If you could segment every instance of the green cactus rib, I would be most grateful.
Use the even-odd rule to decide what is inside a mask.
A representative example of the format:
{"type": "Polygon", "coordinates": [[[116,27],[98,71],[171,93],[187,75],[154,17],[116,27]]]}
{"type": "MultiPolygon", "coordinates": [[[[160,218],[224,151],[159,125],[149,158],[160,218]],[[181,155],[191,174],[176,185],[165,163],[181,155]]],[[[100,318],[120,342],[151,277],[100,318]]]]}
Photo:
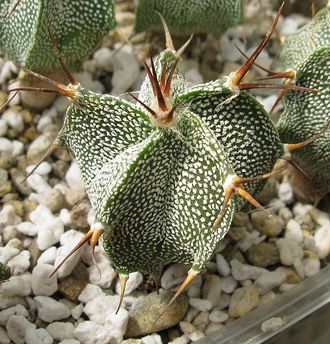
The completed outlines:
{"type": "MultiPolygon", "coordinates": [[[[322,10],[306,25],[296,33],[286,38],[281,57],[282,65],[295,69],[297,74],[295,84],[299,86],[308,87],[316,89],[318,93],[297,93],[289,91],[284,98],[284,105],[285,109],[277,125],[278,132],[283,142],[299,142],[307,139],[318,133],[330,119],[330,8],[326,7],[322,10]]],[[[302,167],[313,179],[318,193],[323,195],[330,191],[330,134],[327,130],[316,140],[307,146],[292,153],[302,167]]]]}
{"type": "Polygon", "coordinates": [[[11,277],[11,272],[10,267],[7,266],[2,263],[0,263],[0,283],[1,283],[7,280],[11,277]]]}
{"type": "Polygon", "coordinates": [[[160,20],[155,11],[161,13],[169,27],[173,33],[192,33],[196,32],[222,34],[229,28],[241,24],[243,19],[243,0],[179,0],[169,1],[163,0],[138,0],[136,8],[136,18],[135,31],[138,32],[157,29],[162,29],[162,25],[160,20]]]}
{"type": "MultiPolygon", "coordinates": [[[[235,94],[228,86],[225,78],[203,85],[191,86],[176,69],[174,73],[167,105],[171,107],[178,103],[173,121],[168,126],[159,125],[140,103],[133,104],[109,95],[99,95],[82,88],[77,91],[58,137],[58,141],[71,150],[79,163],[89,198],[95,213],[96,222],[104,226],[103,244],[117,271],[123,274],[136,271],[159,275],[163,266],[171,262],[192,264],[192,271],[200,272],[209,262],[219,243],[230,227],[234,210],[240,209],[244,204],[236,196],[230,201],[217,228],[213,229],[224,202],[224,188],[231,176],[250,177],[270,172],[276,161],[284,152],[274,126],[260,104],[248,93],[235,94]]],[[[176,59],[176,53],[169,49],[161,53],[154,62],[158,80],[160,80],[162,69],[166,61],[168,75],[176,59]]],[[[156,104],[149,77],[142,84],[139,100],[151,108],[156,104]]],[[[261,189],[259,184],[252,183],[247,188],[254,195],[261,189]]]]}
{"type": "Polygon", "coordinates": [[[326,7],[318,12],[311,21],[295,33],[285,38],[282,53],[281,51],[280,62],[284,68],[290,68],[299,71],[301,66],[309,57],[314,51],[322,47],[329,46],[330,38],[330,7],[326,7]]]}
{"type": "MultiPolygon", "coordinates": [[[[315,94],[309,93],[295,93],[290,91],[284,99],[285,110],[276,126],[283,142],[300,142],[318,133],[330,119],[330,45],[315,51],[300,68],[296,78],[296,84],[300,86],[315,88],[319,91],[315,94]]],[[[317,183],[320,193],[330,192],[330,132],[326,131],[316,140],[305,147],[298,150],[292,153],[298,160],[301,166],[317,183]]]]}
{"type": "MultiPolygon", "coordinates": [[[[8,55],[12,60],[40,73],[50,73],[59,68],[54,52],[50,43],[47,30],[50,31],[60,52],[66,66],[71,70],[76,70],[80,68],[83,60],[88,56],[102,38],[115,26],[114,11],[112,0],[93,1],[79,0],[22,0],[8,20],[3,23],[0,32],[0,50],[8,55]]],[[[3,0],[0,4],[0,18],[5,18],[14,2],[13,0],[3,0]]]]}

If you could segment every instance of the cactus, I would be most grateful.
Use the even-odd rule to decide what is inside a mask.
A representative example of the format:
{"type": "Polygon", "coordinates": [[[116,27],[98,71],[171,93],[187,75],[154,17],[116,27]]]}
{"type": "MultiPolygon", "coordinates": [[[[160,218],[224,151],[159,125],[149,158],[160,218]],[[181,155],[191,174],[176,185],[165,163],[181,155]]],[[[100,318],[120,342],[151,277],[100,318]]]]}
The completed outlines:
{"type": "Polygon", "coordinates": [[[241,82],[243,78],[269,40],[279,18],[282,5],[267,35],[254,52],[239,69],[227,76],[205,84],[192,85],[178,72],[177,65],[184,47],[176,51],[166,26],[167,49],[151,60],[151,68],[146,64],[147,77],[143,84],[138,98],[132,94],[136,103],[126,101],[114,96],[96,94],[84,88],[67,73],[70,83],[68,87],[31,71],[27,73],[51,84],[54,92],[70,98],[72,103],[67,111],[63,125],[50,151],[60,145],[69,149],[78,161],[89,198],[95,213],[95,223],[84,237],[53,273],[80,247],[90,240],[93,249],[102,234],[104,248],[120,276],[123,297],[127,278],[130,272],[139,271],[159,277],[164,265],[173,262],[192,264],[187,276],[170,303],[176,299],[209,262],[222,239],[229,229],[234,211],[240,210],[248,203],[260,208],[273,218],[254,198],[261,189],[266,179],[279,171],[272,171],[276,161],[296,147],[281,142],[276,129],[270,118],[256,98],[248,93],[248,89],[267,87],[309,91],[313,90],[293,85],[282,86],[241,82]]]}
{"type": "Polygon", "coordinates": [[[0,264],[0,283],[1,283],[7,280],[11,277],[11,272],[10,267],[7,266],[1,263],[0,264]]]}
{"type": "MultiPolygon", "coordinates": [[[[120,276],[123,296],[129,272],[139,271],[159,277],[163,266],[171,262],[180,262],[192,265],[187,277],[174,296],[172,302],[205,267],[212,257],[219,243],[230,227],[234,211],[240,210],[248,202],[264,210],[254,198],[267,178],[278,171],[272,172],[275,162],[291,149],[291,145],[283,145],[270,118],[258,101],[244,90],[271,85],[242,83],[242,79],[267,43],[277,23],[282,5],[269,32],[253,54],[239,69],[228,76],[206,84],[189,85],[177,69],[182,49],[176,51],[167,31],[167,49],[159,54],[154,62],[151,58],[151,69],[146,63],[147,77],[143,84],[138,98],[132,94],[136,104],[108,95],[99,95],[85,89],[71,78],[70,86],[61,85],[49,80],[56,88],[57,92],[70,98],[72,102],[54,146],[61,145],[68,148],[77,159],[96,218],[96,222],[82,240],[71,252],[66,259],[90,239],[93,250],[98,239],[102,234],[104,248],[120,276]]],[[[285,89],[303,89],[289,84],[285,89]]],[[[54,271],[60,268],[65,259],[54,271]]]]}
{"type": "MultiPolygon", "coordinates": [[[[297,93],[289,91],[284,98],[284,112],[281,116],[277,126],[282,142],[298,142],[306,139],[320,132],[330,121],[330,90],[329,86],[330,80],[330,5],[317,13],[313,19],[296,33],[286,38],[281,56],[281,61],[284,67],[293,69],[296,75],[294,83],[297,85],[317,89],[317,93],[297,93]]],[[[330,191],[330,135],[329,131],[321,134],[319,138],[307,146],[292,153],[294,157],[305,172],[313,179],[316,193],[319,199],[330,191]]]]}
{"type": "Polygon", "coordinates": [[[112,0],[93,1],[79,0],[59,0],[55,1],[49,0],[3,0],[0,4],[0,17],[2,21],[0,33],[0,50],[6,53],[12,60],[38,72],[44,74],[53,72],[58,66],[53,50],[48,38],[47,31],[48,29],[51,33],[67,67],[71,70],[79,69],[83,60],[87,57],[109,30],[115,26],[114,11],[112,0]],[[10,12],[10,18],[7,17],[10,12]]]}
{"type": "Polygon", "coordinates": [[[192,33],[196,32],[222,34],[229,28],[241,24],[243,17],[243,0],[232,0],[228,1],[222,0],[204,0],[200,1],[182,0],[169,1],[163,0],[138,0],[136,8],[136,18],[135,31],[139,32],[147,30],[162,29],[161,21],[154,11],[161,13],[172,32],[181,33],[192,33]]]}

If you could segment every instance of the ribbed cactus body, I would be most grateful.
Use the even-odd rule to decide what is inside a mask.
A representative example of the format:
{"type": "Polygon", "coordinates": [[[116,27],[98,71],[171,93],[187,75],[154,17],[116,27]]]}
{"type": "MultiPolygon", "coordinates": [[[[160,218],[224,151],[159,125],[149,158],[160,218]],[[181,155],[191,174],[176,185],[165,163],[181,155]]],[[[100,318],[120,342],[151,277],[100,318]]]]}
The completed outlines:
{"type": "MultiPolygon", "coordinates": [[[[174,113],[173,121],[167,125],[159,125],[142,105],[136,105],[108,95],[98,95],[81,88],[68,112],[58,139],[72,151],[80,166],[90,200],[95,212],[96,220],[104,226],[103,244],[117,271],[125,274],[136,270],[158,276],[163,266],[171,262],[190,263],[194,271],[199,272],[207,265],[224,235],[229,230],[234,210],[242,207],[244,203],[235,196],[230,201],[218,226],[212,228],[224,204],[224,188],[229,179],[236,175],[240,177],[254,177],[271,171],[278,157],[282,155],[283,149],[274,126],[261,105],[249,93],[234,94],[226,84],[227,77],[207,84],[193,86],[175,69],[168,101],[169,107],[179,103],[174,113]]],[[[168,73],[176,57],[174,51],[166,50],[155,60],[157,79],[161,80],[161,70],[166,62],[168,73]]],[[[156,99],[148,77],[141,87],[139,98],[145,105],[152,107],[156,99]]],[[[246,188],[254,195],[261,189],[261,182],[249,184],[246,188]]]]}
{"type": "MultiPolygon", "coordinates": [[[[302,28],[295,34],[286,39],[281,57],[283,65],[295,69],[297,73],[295,83],[297,85],[316,89],[318,93],[300,93],[289,91],[284,99],[285,110],[281,117],[277,127],[281,138],[283,142],[300,142],[309,138],[318,133],[330,120],[330,8],[327,7],[319,12],[312,20],[311,22],[302,28]]],[[[330,130],[323,133],[319,138],[305,147],[298,150],[292,153],[306,173],[312,177],[320,194],[324,194],[330,191],[330,130]]]]}
{"type": "Polygon", "coordinates": [[[243,1],[241,0],[186,0],[176,0],[172,1],[160,0],[138,0],[136,10],[136,19],[135,30],[138,32],[147,30],[162,29],[162,25],[156,11],[162,14],[166,21],[172,32],[181,33],[190,33],[197,32],[223,34],[228,28],[241,24],[243,16],[243,1]]]}
{"type": "MultiPolygon", "coordinates": [[[[37,72],[44,73],[50,73],[59,68],[58,63],[49,39],[47,29],[51,32],[56,44],[67,67],[71,70],[79,69],[83,61],[91,52],[105,35],[115,26],[114,11],[112,0],[93,1],[79,0],[21,0],[16,9],[2,25],[0,32],[0,50],[6,53],[13,60],[37,72]]],[[[16,1],[10,0],[3,0],[0,4],[0,18],[4,19],[16,1]]]]}

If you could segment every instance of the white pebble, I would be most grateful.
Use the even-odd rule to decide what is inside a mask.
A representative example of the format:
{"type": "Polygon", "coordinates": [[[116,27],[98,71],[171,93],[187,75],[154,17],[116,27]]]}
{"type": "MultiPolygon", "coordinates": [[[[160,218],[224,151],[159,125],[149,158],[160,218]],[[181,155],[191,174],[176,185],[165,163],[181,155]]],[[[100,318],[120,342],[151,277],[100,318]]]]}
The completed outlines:
{"type": "Polygon", "coordinates": [[[191,323],[193,320],[200,312],[196,309],[192,307],[189,307],[187,312],[184,318],[184,322],[186,322],[191,323]]]}
{"type": "Polygon", "coordinates": [[[113,84],[112,94],[117,95],[127,91],[137,80],[140,72],[140,67],[138,62],[133,54],[128,52],[122,49],[113,57],[113,69],[112,86],[113,84]]]}
{"type": "Polygon", "coordinates": [[[260,300],[260,304],[264,304],[267,303],[272,300],[276,298],[277,295],[272,291],[270,291],[261,296],[260,300]]]}
{"type": "Polygon", "coordinates": [[[290,209],[286,207],[279,209],[278,216],[283,219],[285,223],[289,221],[289,220],[293,218],[293,215],[290,209]]]}
{"type": "Polygon", "coordinates": [[[0,118],[0,137],[5,136],[7,132],[8,128],[7,122],[0,118]]]}
{"type": "Polygon", "coordinates": [[[287,265],[291,265],[296,261],[301,261],[303,256],[303,251],[301,246],[295,241],[291,239],[285,239],[281,238],[276,241],[276,243],[279,249],[280,257],[282,264],[287,265]]]}
{"type": "Polygon", "coordinates": [[[32,174],[27,180],[27,184],[38,194],[46,194],[51,192],[52,191],[52,187],[48,184],[44,178],[38,174],[32,174]]]}
{"type": "MultiPolygon", "coordinates": [[[[211,302],[212,306],[215,306],[219,302],[221,295],[221,290],[220,286],[221,284],[221,280],[219,276],[215,275],[210,275],[206,277],[206,278],[202,288],[202,298],[205,299],[209,300],[211,302]]],[[[199,299],[199,296],[195,297],[199,299]]]]}
{"type": "MultiPolygon", "coordinates": [[[[293,213],[295,217],[299,217],[298,216],[303,218],[313,207],[312,206],[307,204],[295,203],[295,205],[293,207],[293,213]]],[[[312,213],[311,214],[312,216],[312,213]]]]}
{"type": "Polygon", "coordinates": [[[188,337],[189,337],[191,341],[196,341],[201,339],[205,337],[205,334],[204,333],[200,331],[195,331],[197,332],[194,332],[188,335],[188,337]]]}
{"type": "Polygon", "coordinates": [[[38,315],[40,318],[42,320],[50,323],[59,320],[65,319],[69,317],[70,315],[70,311],[68,307],[62,303],[57,301],[54,299],[50,297],[46,296],[36,296],[34,299],[38,311],[38,315]]]}
{"type": "Polygon", "coordinates": [[[0,152],[3,153],[10,155],[12,154],[14,148],[12,142],[8,139],[4,137],[0,137],[0,152]]]}
{"type": "Polygon", "coordinates": [[[302,261],[305,276],[308,277],[309,277],[319,272],[321,267],[320,265],[320,261],[318,259],[312,258],[307,258],[302,261]]]}
{"type": "Polygon", "coordinates": [[[3,295],[3,293],[0,293],[0,310],[2,310],[8,308],[12,306],[19,305],[17,304],[25,305],[26,303],[25,299],[22,297],[11,297],[3,295]]]}
{"type": "Polygon", "coordinates": [[[290,204],[294,201],[294,197],[293,190],[291,185],[288,181],[284,180],[279,186],[278,193],[278,197],[286,204],[290,204]]]}
{"type": "MultiPolygon", "coordinates": [[[[50,164],[48,162],[44,161],[35,169],[34,174],[38,174],[42,176],[48,175],[51,172],[52,168],[50,164]]],[[[26,171],[28,174],[32,172],[36,165],[29,165],[26,169],[26,171]]]]}
{"type": "Polygon", "coordinates": [[[283,293],[293,288],[293,286],[294,288],[296,284],[294,284],[282,283],[279,288],[279,290],[282,294],[283,293]]]}
{"type": "Polygon", "coordinates": [[[285,272],[281,269],[277,269],[277,270],[265,273],[264,273],[254,282],[254,286],[255,286],[259,294],[262,295],[266,293],[274,288],[279,286],[286,280],[287,276],[285,272]]]}
{"type": "Polygon", "coordinates": [[[64,208],[60,210],[59,217],[65,226],[69,225],[70,223],[71,225],[71,218],[70,211],[68,209],[64,208]]]}
{"type": "Polygon", "coordinates": [[[224,60],[229,61],[236,62],[241,61],[242,57],[242,56],[238,50],[235,46],[236,44],[241,50],[245,51],[246,49],[244,45],[240,40],[236,38],[232,40],[228,39],[228,35],[223,35],[220,41],[222,49],[221,50],[221,54],[224,59],[224,60]]]}
{"type": "Polygon", "coordinates": [[[295,262],[294,260],[293,266],[295,270],[301,279],[304,279],[305,277],[304,268],[303,264],[301,260],[296,260],[295,262]]]}
{"type": "Polygon", "coordinates": [[[183,264],[172,264],[166,269],[162,275],[161,280],[161,286],[165,289],[170,289],[177,286],[181,284],[185,278],[189,269],[189,267],[183,264]]]}
{"type": "Polygon", "coordinates": [[[84,188],[84,184],[82,178],[81,179],[80,169],[78,163],[75,161],[74,160],[71,164],[70,168],[67,171],[65,177],[65,179],[67,183],[70,188],[84,188]]]}
{"type": "Polygon", "coordinates": [[[152,335],[145,336],[141,338],[143,344],[162,344],[162,340],[159,334],[150,334],[152,335]]]}
{"type": "Polygon", "coordinates": [[[108,48],[104,47],[105,48],[101,48],[96,51],[93,56],[93,60],[96,62],[96,66],[101,69],[107,71],[112,71],[113,66],[112,59],[112,55],[113,55],[112,51],[108,48]]]}
{"type": "MultiPolygon", "coordinates": [[[[63,246],[58,248],[56,256],[54,265],[56,266],[62,262],[63,260],[76,245],[84,236],[84,234],[75,230],[70,230],[65,232],[61,235],[60,242],[63,246]]],[[[61,278],[69,276],[75,267],[78,263],[83,252],[86,247],[78,250],[75,254],[68,258],[58,271],[56,277],[61,278]]]]}
{"type": "Polygon", "coordinates": [[[28,236],[32,236],[33,237],[37,235],[38,231],[38,227],[34,224],[30,222],[22,222],[17,225],[16,226],[17,230],[21,233],[28,236]]]}
{"type": "Polygon", "coordinates": [[[220,323],[217,323],[211,322],[207,327],[204,332],[206,336],[214,332],[218,331],[224,327],[224,325],[220,323]]]}
{"type": "Polygon", "coordinates": [[[325,258],[329,255],[330,251],[330,226],[328,225],[326,226],[322,226],[317,229],[314,236],[315,246],[316,246],[318,255],[320,259],[324,259],[325,258]]]}
{"type": "Polygon", "coordinates": [[[105,258],[100,263],[97,259],[97,262],[98,266],[94,265],[88,267],[89,276],[89,280],[91,283],[96,285],[102,288],[108,288],[111,286],[114,276],[115,272],[112,266],[111,265],[110,261],[105,258]],[[101,272],[101,277],[100,274],[100,270],[101,272]]]}
{"type": "Polygon", "coordinates": [[[54,107],[56,106],[52,106],[43,110],[42,114],[42,118],[47,117],[52,118],[50,119],[54,119],[58,116],[57,109],[54,107]]]}
{"type": "Polygon", "coordinates": [[[48,219],[44,224],[39,226],[38,234],[37,239],[37,244],[38,248],[42,251],[46,249],[59,242],[60,238],[64,231],[64,226],[61,220],[57,217],[53,217],[48,219]]]}
{"type": "Polygon", "coordinates": [[[113,312],[107,315],[106,319],[105,320],[105,326],[108,330],[112,338],[112,343],[115,344],[119,344],[122,342],[126,329],[127,324],[129,319],[128,312],[126,309],[121,308],[117,313],[113,312]]]}
{"type": "Polygon", "coordinates": [[[244,252],[248,250],[249,248],[255,244],[258,244],[265,240],[266,236],[265,235],[261,235],[259,231],[255,230],[251,231],[253,232],[247,232],[242,239],[239,240],[237,244],[237,248],[238,246],[242,252],[244,252]]]}
{"type": "Polygon", "coordinates": [[[74,77],[80,84],[84,86],[84,88],[96,93],[104,93],[105,87],[104,89],[104,85],[97,79],[93,79],[92,75],[85,71],[82,72],[74,73],[73,75],[74,77]]]}
{"type": "Polygon", "coordinates": [[[55,340],[60,341],[67,339],[73,339],[73,335],[74,327],[70,322],[55,322],[50,324],[49,324],[46,329],[51,335],[55,340]]]}
{"type": "Polygon", "coordinates": [[[79,319],[79,318],[83,312],[84,305],[81,303],[79,304],[75,307],[72,309],[71,310],[71,315],[75,320],[79,319]]]}
{"type": "Polygon", "coordinates": [[[112,338],[110,334],[109,333],[108,329],[94,322],[90,321],[84,321],[77,326],[74,331],[74,335],[81,343],[86,344],[101,344],[108,343],[110,342],[112,338]]]}
{"type": "Polygon", "coordinates": [[[258,267],[247,264],[243,264],[237,260],[235,259],[230,262],[232,270],[232,275],[234,279],[238,281],[242,281],[250,279],[254,280],[258,278],[262,273],[267,272],[267,270],[263,268],[258,267]]]}
{"type": "Polygon", "coordinates": [[[16,216],[14,207],[10,204],[9,205],[5,205],[0,212],[0,229],[2,229],[9,225],[14,225],[19,223],[20,221],[21,223],[21,218],[17,216],[16,216]]]}
{"type": "Polygon", "coordinates": [[[18,305],[10,307],[4,310],[0,311],[0,325],[5,326],[6,326],[7,323],[9,319],[12,315],[18,315],[27,318],[29,314],[25,307],[22,305],[18,304],[18,305]]]}
{"type": "Polygon", "coordinates": [[[42,253],[38,259],[37,263],[40,264],[48,264],[52,265],[54,264],[57,252],[57,247],[53,246],[47,249],[43,252],[42,253]]]}
{"type": "Polygon", "coordinates": [[[228,263],[222,254],[216,254],[216,259],[217,269],[220,276],[222,276],[226,277],[230,275],[230,267],[228,263]]]}
{"type": "Polygon", "coordinates": [[[12,75],[12,73],[17,73],[17,71],[18,71],[16,66],[12,61],[8,60],[3,65],[0,71],[0,84],[2,84],[7,80],[11,79],[12,75]]]}
{"type": "Polygon", "coordinates": [[[0,247],[0,262],[4,264],[6,264],[11,258],[16,256],[19,252],[20,251],[16,248],[9,247],[5,246],[6,247],[0,247]]]}
{"type": "Polygon", "coordinates": [[[306,22],[307,18],[299,14],[294,13],[289,16],[285,17],[282,17],[282,22],[279,29],[280,29],[281,33],[283,36],[287,36],[296,33],[299,27],[307,23],[306,22]]]}
{"type": "Polygon", "coordinates": [[[203,77],[199,71],[198,69],[192,68],[193,69],[189,69],[185,74],[186,80],[193,83],[198,84],[203,82],[203,77]]]}
{"type": "Polygon", "coordinates": [[[195,326],[189,322],[183,321],[182,320],[179,324],[181,330],[185,335],[189,335],[191,333],[195,332],[196,330],[195,326]]]}
{"type": "MultiPolygon", "coordinates": [[[[263,97],[257,97],[257,100],[262,103],[266,112],[269,113],[278,97],[277,95],[269,95],[271,96],[263,97]]],[[[278,109],[279,107],[280,106],[276,107],[278,109]]]]}
{"type": "Polygon", "coordinates": [[[229,317],[228,313],[222,311],[218,309],[213,309],[209,315],[209,319],[211,322],[222,323],[220,322],[225,322],[229,317]]]}
{"type": "Polygon", "coordinates": [[[25,317],[18,315],[12,315],[8,320],[6,327],[6,328],[8,335],[15,344],[24,344],[25,342],[25,335],[26,331],[30,328],[36,328],[36,325],[35,325],[28,321],[25,317]]]}
{"type": "Polygon", "coordinates": [[[189,300],[189,304],[196,309],[200,311],[207,311],[212,309],[212,303],[208,300],[206,300],[198,298],[192,298],[190,299],[189,300]]]}
{"type": "Polygon", "coordinates": [[[274,317],[264,321],[261,325],[261,329],[264,333],[276,331],[281,328],[281,327],[284,323],[284,321],[279,317],[274,317]]]}
{"type": "Polygon", "coordinates": [[[85,304],[93,300],[99,296],[105,296],[105,294],[100,287],[92,284],[87,284],[85,288],[83,290],[78,297],[78,300],[83,303],[85,304]]]}
{"type": "Polygon", "coordinates": [[[30,266],[30,252],[27,250],[23,250],[17,255],[10,259],[7,263],[7,264],[11,269],[12,275],[16,275],[21,274],[27,270],[30,266]]]}
{"type": "Polygon", "coordinates": [[[45,206],[41,205],[40,205],[31,212],[30,213],[29,217],[32,222],[38,225],[41,225],[49,221],[49,220],[54,218],[53,214],[51,213],[50,209],[45,206]]]}
{"type": "Polygon", "coordinates": [[[57,111],[59,114],[63,114],[67,109],[70,105],[70,101],[65,97],[57,97],[54,102],[53,105],[53,106],[57,111]]]}
{"type": "Polygon", "coordinates": [[[187,295],[191,298],[199,298],[201,295],[201,289],[198,287],[194,285],[191,285],[187,290],[187,295]]]}
{"type": "Polygon", "coordinates": [[[50,117],[46,116],[42,116],[39,121],[37,125],[37,129],[39,133],[43,133],[46,128],[53,123],[52,122],[52,121],[50,117]]]}
{"type": "Polygon", "coordinates": [[[320,226],[330,226],[330,217],[329,213],[325,212],[322,211],[316,208],[314,208],[310,206],[310,214],[315,222],[320,226]]]}
{"type": "Polygon", "coordinates": [[[11,342],[9,337],[6,331],[1,326],[0,329],[0,343],[3,344],[10,344],[10,342],[11,342]]]}
{"type": "Polygon", "coordinates": [[[34,267],[34,268],[32,272],[32,288],[34,295],[50,296],[50,295],[54,294],[57,290],[57,281],[56,276],[49,277],[51,273],[53,270],[53,266],[52,266],[48,264],[39,264],[34,267]]]}
{"type": "Polygon", "coordinates": [[[60,342],[58,343],[61,344],[81,344],[80,341],[73,339],[66,339],[60,342]]]}
{"type": "Polygon", "coordinates": [[[21,141],[15,140],[13,140],[12,143],[13,150],[12,151],[12,155],[15,157],[17,157],[23,154],[24,152],[24,145],[21,141]]]}
{"type": "Polygon", "coordinates": [[[220,283],[220,287],[222,291],[228,294],[231,294],[236,288],[238,283],[237,282],[232,276],[228,276],[221,279],[220,283]]]}
{"type": "Polygon", "coordinates": [[[285,235],[285,239],[293,240],[300,244],[302,243],[304,239],[304,235],[300,225],[296,220],[292,219],[290,219],[287,224],[286,226],[285,235]]]}
{"type": "Polygon", "coordinates": [[[13,108],[10,108],[4,112],[2,116],[2,119],[6,121],[9,127],[11,127],[16,133],[20,133],[24,128],[24,123],[23,119],[21,115],[18,111],[13,110],[13,108]]]}
{"type": "Polygon", "coordinates": [[[92,226],[95,222],[95,216],[94,212],[92,208],[90,208],[90,209],[87,216],[87,221],[90,226],[92,226]]]}
{"type": "MultiPolygon", "coordinates": [[[[142,273],[138,272],[134,272],[129,274],[129,277],[127,281],[125,291],[125,295],[127,295],[131,293],[133,291],[141,284],[143,280],[143,276],[142,273]]],[[[120,294],[120,282],[118,278],[116,285],[116,293],[119,294],[120,294]]]]}
{"type": "Polygon", "coordinates": [[[25,340],[26,344],[51,344],[53,343],[53,339],[50,335],[46,330],[42,328],[38,329],[32,328],[28,328],[25,334],[25,340]]]}
{"type": "Polygon", "coordinates": [[[181,336],[176,338],[172,341],[167,344],[186,344],[190,343],[190,340],[187,335],[183,335],[181,336]]]}
{"type": "Polygon", "coordinates": [[[103,325],[105,324],[105,321],[108,315],[112,314],[115,312],[119,302],[119,296],[115,295],[109,295],[105,296],[99,296],[92,300],[87,303],[84,308],[84,313],[88,316],[90,320],[98,324],[103,325]]]}
{"type": "Polygon", "coordinates": [[[8,296],[10,297],[17,296],[22,297],[30,295],[31,289],[26,281],[20,276],[12,276],[9,280],[5,282],[0,285],[0,289],[2,292],[4,296],[8,296]]]}

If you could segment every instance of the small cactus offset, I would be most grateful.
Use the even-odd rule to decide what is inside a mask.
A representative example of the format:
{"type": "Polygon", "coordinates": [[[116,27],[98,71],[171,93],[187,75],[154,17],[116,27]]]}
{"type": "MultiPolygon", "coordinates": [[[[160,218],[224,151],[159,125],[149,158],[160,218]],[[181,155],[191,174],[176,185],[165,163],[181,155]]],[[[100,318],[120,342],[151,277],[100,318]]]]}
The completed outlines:
{"type": "Polygon", "coordinates": [[[59,67],[48,37],[47,29],[51,33],[67,67],[71,70],[76,70],[80,68],[83,61],[91,52],[102,38],[115,26],[114,10],[112,0],[93,1],[83,0],[3,0],[0,4],[0,17],[2,21],[0,33],[0,50],[8,55],[12,60],[40,73],[50,73],[59,67]]]}
{"type": "Polygon", "coordinates": [[[293,69],[295,76],[294,85],[317,89],[316,93],[297,93],[289,91],[284,98],[284,111],[277,126],[281,139],[285,142],[299,142],[307,139],[315,135],[319,135],[319,137],[306,146],[292,153],[294,157],[305,172],[312,178],[316,188],[316,193],[321,197],[330,191],[330,132],[325,130],[330,121],[330,8],[329,6],[317,13],[310,23],[300,29],[297,33],[290,36],[285,39],[281,61],[285,68],[293,69]]]}
{"type": "Polygon", "coordinates": [[[136,7],[136,18],[135,31],[139,32],[147,30],[162,29],[161,22],[156,14],[157,10],[164,18],[169,27],[173,33],[192,33],[196,32],[222,34],[229,28],[241,24],[243,19],[243,9],[244,7],[243,0],[203,0],[199,1],[185,0],[165,1],[167,0],[138,0],[136,7]]]}
{"type": "Polygon", "coordinates": [[[0,264],[0,283],[1,283],[7,280],[11,277],[11,271],[10,267],[7,266],[1,263],[0,264]]]}

